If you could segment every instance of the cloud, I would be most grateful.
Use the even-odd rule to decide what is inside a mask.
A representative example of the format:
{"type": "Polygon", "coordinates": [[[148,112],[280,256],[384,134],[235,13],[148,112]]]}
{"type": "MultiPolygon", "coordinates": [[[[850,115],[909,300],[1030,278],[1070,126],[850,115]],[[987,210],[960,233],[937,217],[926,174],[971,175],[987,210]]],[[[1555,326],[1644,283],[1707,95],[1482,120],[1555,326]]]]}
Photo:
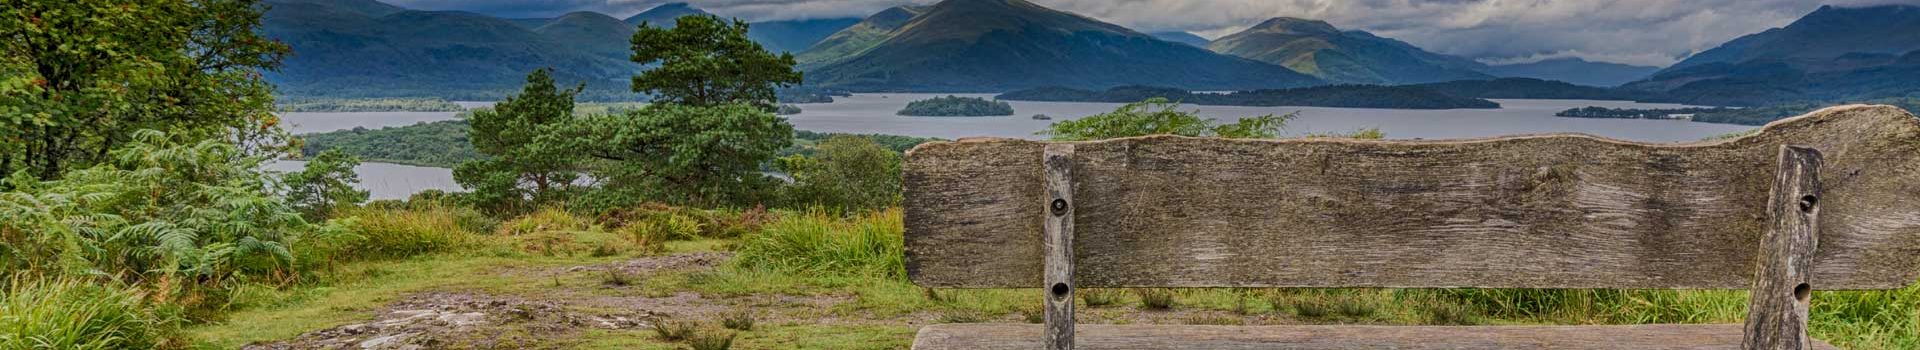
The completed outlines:
{"type": "MultiPolygon", "coordinates": [[[[1182,30],[1213,38],[1230,34],[1270,18],[1283,16],[1325,20],[1341,28],[1364,30],[1386,37],[1402,40],[1432,51],[1494,62],[1515,62],[1560,57],[1578,57],[1592,61],[1664,66],[1732,39],[1787,24],[1825,4],[1860,6],[1892,4],[1920,4],[1918,0],[1339,0],[1029,0],[1042,5],[1124,25],[1144,32],[1182,30]]],[[[752,20],[858,17],[901,4],[930,4],[937,0],[683,0],[710,12],[752,20]]],[[[576,10],[596,11],[624,17],[671,0],[393,0],[397,5],[421,9],[458,9],[509,17],[548,17],[576,10]]]]}

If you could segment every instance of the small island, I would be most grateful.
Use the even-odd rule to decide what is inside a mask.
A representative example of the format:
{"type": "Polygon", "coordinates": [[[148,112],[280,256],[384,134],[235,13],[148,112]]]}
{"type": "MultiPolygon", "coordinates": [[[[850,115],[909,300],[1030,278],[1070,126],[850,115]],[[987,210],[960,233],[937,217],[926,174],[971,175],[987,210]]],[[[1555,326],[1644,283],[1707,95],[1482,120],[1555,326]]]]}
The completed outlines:
{"type": "Polygon", "coordinates": [[[1010,116],[1015,113],[1011,105],[1003,101],[997,101],[971,97],[959,97],[952,95],[910,102],[905,108],[899,111],[896,115],[907,116],[952,117],[1010,116]]]}
{"type": "Polygon", "coordinates": [[[782,104],[776,107],[776,115],[793,115],[802,113],[802,109],[794,104],[782,104]]]}
{"type": "Polygon", "coordinates": [[[1413,86],[1333,85],[1290,89],[1270,89],[1221,93],[1197,93],[1175,88],[1143,86],[1123,86],[1100,91],[1093,91],[1059,87],[1046,87],[1011,92],[1000,95],[996,99],[1029,101],[1130,103],[1158,97],[1193,105],[1250,106],[1266,107],[1278,106],[1404,109],[1489,109],[1500,108],[1499,104],[1485,99],[1455,96],[1428,88],[1413,86]]]}

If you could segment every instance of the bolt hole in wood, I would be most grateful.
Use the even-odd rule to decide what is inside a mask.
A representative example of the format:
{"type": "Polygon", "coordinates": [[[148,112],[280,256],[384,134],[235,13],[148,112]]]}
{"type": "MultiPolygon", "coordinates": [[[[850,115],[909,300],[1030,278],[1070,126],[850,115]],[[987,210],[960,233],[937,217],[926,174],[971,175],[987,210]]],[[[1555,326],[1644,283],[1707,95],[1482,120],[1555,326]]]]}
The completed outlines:
{"type": "Polygon", "coordinates": [[[1067,296],[1071,292],[1071,288],[1067,284],[1063,283],[1054,283],[1051,288],[1051,292],[1054,297],[1062,297],[1067,296]]]}
{"type": "Polygon", "coordinates": [[[1818,199],[1817,196],[1811,195],[1806,195],[1802,197],[1801,196],[1799,205],[1802,212],[1809,212],[1812,210],[1818,199]]]}
{"type": "Polygon", "coordinates": [[[1797,285],[1793,292],[1796,299],[1801,303],[1806,303],[1810,301],[1810,285],[1806,283],[1802,283],[1797,285]]]}
{"type": "Polygon", "coordinates": [[[1064,199],[1055,199],[1050,204],[1051,210],[1053,215],[1058,216],[1064,214],[1068,204],[1064,199]]]}

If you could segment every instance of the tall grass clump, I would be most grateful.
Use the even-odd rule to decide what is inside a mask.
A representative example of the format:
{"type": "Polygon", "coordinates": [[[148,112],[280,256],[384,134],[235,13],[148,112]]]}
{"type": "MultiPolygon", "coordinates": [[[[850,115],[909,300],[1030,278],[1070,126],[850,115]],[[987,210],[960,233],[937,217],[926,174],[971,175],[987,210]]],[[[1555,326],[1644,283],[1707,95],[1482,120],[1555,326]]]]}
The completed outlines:
{"type": "Polygon", "coordinates": [[[607,256],[620,255],[636,251],[636,242],[645,246],[658,245],[645,240],[650,237],[635,237],[633,233],[609,232],[587,219],[578,217],[560,208],[546,208],[500,224],[499,234],[512,242],[524,251],[551,256],[572,256],[584,254],[595,256],[607,256]]]}
{"type": "Polygon", "coordinates": [[[901,281],[905,281],[902,212],[896,208],[848,217],[833,216],[822,210],[810,210],[804,213],[783,216],[763,226],[760,231],[743,236],[738,243],[734,263],[737,267],[842,276],[872,276],[901,281]]]}
{"type": "Polygon", "coordinates": [[[142,292],[76,279],[47,279],[37,280],[15,279],[0,291],[0,349],[162,349],[183,347],[183,342],[178,339],[177,322],[158,313],[142,292]]]}
{"type": "Polygon", "coordinates": [[[446,207],[428,207],[415,209],[404,208],[386,209],[349,209],[336,214],[348,233],[328,241],[310,243],[314,247],[312,252],[303,252],[303,256],[312,255],[308,260],[346,261],[380,259],[403,258],[418,255],[452,250],[472,242],[478,234],[469,230],[470,224],[464,224],[456,208],[446,207]]]}

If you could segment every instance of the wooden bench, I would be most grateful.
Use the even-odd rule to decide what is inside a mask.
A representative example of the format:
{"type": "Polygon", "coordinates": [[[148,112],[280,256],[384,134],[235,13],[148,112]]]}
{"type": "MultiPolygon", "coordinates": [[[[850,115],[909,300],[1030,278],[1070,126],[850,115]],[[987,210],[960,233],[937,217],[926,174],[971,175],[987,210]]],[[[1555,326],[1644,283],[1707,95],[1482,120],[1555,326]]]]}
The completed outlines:
{"type": "Polygon", "coordinates": [[[923,327],[914,349],[1465,349],[1498,348],[1581,349],[1832,348],[1805,335],[1810,290],[1898,289],[1920,277],[1920,122],[1904,111],[1888,106],[1841,106],[1770,124],[1755,135],[1682,145],[1640,144],[1579,135],[1527,136],[1458,141],[1232,140],[1155,136],[1088,142],[1042,142],[1008,139],[974,139],[923,145],[908,153],[905,169],[906,260],[912,282],[928,288],[1043,288],[1046,324],[946,324],[923,327]],[[1747,289],[1753,292],[1745,325],[1517,326],[1225,326],[1073,324],[1074,291],[1083,287],[1269,287],[1747,289]]]}

